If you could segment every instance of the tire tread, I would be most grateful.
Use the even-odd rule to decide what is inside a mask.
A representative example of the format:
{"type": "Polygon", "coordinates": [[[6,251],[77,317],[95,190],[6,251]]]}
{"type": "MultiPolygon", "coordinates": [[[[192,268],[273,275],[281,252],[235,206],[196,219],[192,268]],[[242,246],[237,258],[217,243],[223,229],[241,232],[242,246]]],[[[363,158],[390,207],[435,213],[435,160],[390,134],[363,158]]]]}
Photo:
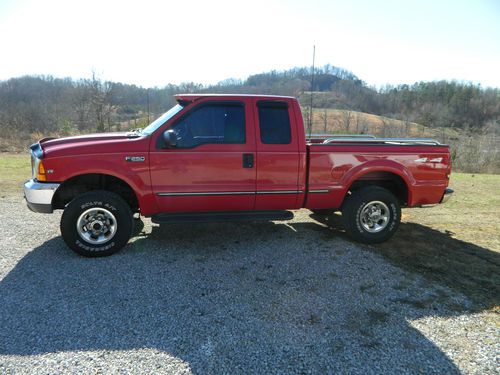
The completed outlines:
{"type": "MultiPolygon", "coordinates": [[[[117,252],[127,243],[131,236],[133,228],[133,216],[129,206],[118,194],[103,190],[94,190],[77,196],[67,205],[63,212],[60,223],[60,228],[62,236],[67,246],[80,255],[88,257],[99,257],[111,255],[117,252]],[[111,203],[113,206],[117,206],[116,219],[119,221],[118,230],[113,238],[115,243],[113,247],[101,251],[97,250],[93,251],[87,250],[81,247],[76,244],[76,239],[83,241],[77,234],[75,226],[75,221],[81,211],[81,205],[85,202],[99,201],[111,203]]],[[[97,249],[99,246],[89,244],[89,247],[93,247],[97,249]]]]}
{"type": "MultiPolygon", "coordinates": [[[[342,209],[342,220],[347,234],[353,239],[358,242],[369,244],[374,244],[383,242],[389,239],[395,232],[399,225],[401,217],[401,209],[397,198],[388,190],[379,186],[367,186],[356,190],[346,197],[342,209]],[[374,234],[366,232],[361,234],[357,228],[357,210],[364,200],[370,201],[373,200],[380,200],[390,204],[394,204],[397,212],[396,222],[390,231],[384,229],[384,230],[378,233],[374,234]]],[[[391,211],[391,220],[394,220],[394,215],[391,211]]]]}

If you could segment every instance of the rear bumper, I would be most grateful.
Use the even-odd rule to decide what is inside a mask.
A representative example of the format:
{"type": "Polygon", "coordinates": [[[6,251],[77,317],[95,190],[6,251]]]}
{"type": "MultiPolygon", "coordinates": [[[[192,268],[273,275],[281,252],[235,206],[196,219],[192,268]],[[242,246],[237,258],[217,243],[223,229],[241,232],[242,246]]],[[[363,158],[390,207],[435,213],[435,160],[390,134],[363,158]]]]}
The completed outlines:
{"type": "Polygon", "coordinates": [[[446,203],[450,198],[453,195],[454,191],[454,190],[450,188],[446,188],[442,198],[441,199],[440,203],[446,203]]]}
{"type": "Polygon", "coordinates": [[[34,212],[43,213],[53,213],[52,203],[52,199],[57,189],[61,185],[57,183],[39,182],[33,179],[32,179],[25,182],[24,187],[24,195],[29,209],[34,212]]]}

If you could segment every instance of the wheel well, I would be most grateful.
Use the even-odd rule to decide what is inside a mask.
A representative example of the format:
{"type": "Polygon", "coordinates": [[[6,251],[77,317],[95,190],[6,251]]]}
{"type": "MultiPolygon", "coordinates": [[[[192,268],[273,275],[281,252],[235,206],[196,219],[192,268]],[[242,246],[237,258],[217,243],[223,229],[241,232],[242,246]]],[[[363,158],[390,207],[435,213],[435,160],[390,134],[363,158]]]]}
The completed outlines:
{"type": "Polygon", "coordinates": [[[408,201],[408,188],[405,182],[401,177],[396,174],[389,172],[370,172],[360,177],[351,184],[349,191],[352,192],[362,187],[373,185],[382,187],[392,192],[399,201],[402,206],[406,205],[408,201]]]}
{"type": "Polygon", "coordinates": [[[133,212],[139,212],[139,206],[137,197],[133,189],[124,181],[114,176],[103,174],[86,174],[73,177],[63,182],[54,195],[52,203],[54,209],[62,209],[73,199],[77,196],[83,193],[94,190],[106,190],[117,194],[128,204],[133,212]]]}

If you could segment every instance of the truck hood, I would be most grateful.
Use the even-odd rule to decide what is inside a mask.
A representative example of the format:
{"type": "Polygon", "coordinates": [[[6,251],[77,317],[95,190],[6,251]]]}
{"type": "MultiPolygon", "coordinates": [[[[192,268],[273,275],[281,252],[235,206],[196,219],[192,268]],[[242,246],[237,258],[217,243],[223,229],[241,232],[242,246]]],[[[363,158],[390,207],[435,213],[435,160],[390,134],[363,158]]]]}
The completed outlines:
{"type": "Polygon", "coordinates": [[[127,132],[115,132],[113,133],[102,133],[79,136],[56,138],[45,138],[39,141],[45,157],[52,157],[76,155],[89,154],[116,153],[125,152],[143,152],[147,151],[148,137],[142,136],[138,136],[133,133],[127,132]]]}

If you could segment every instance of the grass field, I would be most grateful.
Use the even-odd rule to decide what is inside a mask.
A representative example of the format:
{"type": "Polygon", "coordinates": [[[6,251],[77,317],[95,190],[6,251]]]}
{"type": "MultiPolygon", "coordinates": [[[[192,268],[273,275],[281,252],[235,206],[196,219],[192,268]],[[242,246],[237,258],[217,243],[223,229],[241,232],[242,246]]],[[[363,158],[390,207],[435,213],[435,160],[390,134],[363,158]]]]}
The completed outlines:
{"type": "Polygon", "coordinates": [[[455,238],[481,245],[495,251],[500,252],[500,175],[453,173],[450,185],[455,191],[454,195],[446,204],[431,208],[418,208],[404,211],[403,220],[422,224],[446,233],[455,238]]]}
{"type": "Polygon", "coordinates": [[[0,153],[0,197],[4,198],[9,196],[18,195],[22,196],[22,186],[23,182],[31,178],[31,171],[30,158],[28,152],[20,154],[4,153],[0,153]]]}

